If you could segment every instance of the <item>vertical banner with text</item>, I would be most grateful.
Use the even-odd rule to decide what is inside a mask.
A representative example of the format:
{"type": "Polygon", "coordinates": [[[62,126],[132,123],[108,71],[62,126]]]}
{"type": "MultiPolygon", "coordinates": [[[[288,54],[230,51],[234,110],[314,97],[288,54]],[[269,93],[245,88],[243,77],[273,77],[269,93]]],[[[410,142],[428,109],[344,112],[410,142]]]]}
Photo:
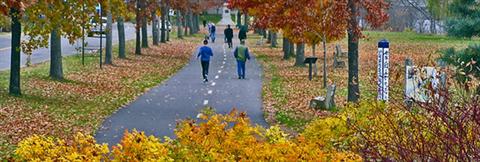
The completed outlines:
{"type": "Polygon", "coordinates": [[[378,42],[378,66],[377,71],[378,83],[378,90],[377,88],[378,95],[377,99],[380,100],[384,101],[388,101],[389,91],[388,86],[389,88],[389,42],[385,39],[378,42]]]}

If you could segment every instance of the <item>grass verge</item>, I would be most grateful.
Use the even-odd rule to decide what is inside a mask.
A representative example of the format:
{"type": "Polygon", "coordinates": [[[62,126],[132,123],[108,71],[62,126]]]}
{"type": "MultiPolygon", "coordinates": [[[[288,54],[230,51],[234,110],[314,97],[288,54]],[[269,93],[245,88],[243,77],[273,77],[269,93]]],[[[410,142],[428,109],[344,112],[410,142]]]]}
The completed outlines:
{"type": "MultiPolygon", "coordinates": [[[[134,55],[134,41],[127,41],[127,59],[119,59],[115,57],[113,65],[104,66],[101,70],[98,65],[98,55],[93,54],[86,57],[84,67],[81,63],[81,57],[77,55],[63,58],[65,80],[59,81],[52,80],[48,78],[49,63],[44,63],[25,68],[21,70],[22,96],[18,97],[12,97],[8,95],[8,87],[9,71],[0,72],[0,159],[11,156],[17,142],[33,134],[39,134],[53,136],[68,139],[72,137],[73,133],[80,132],[87,134],[93,134],[95,130],[103,121],[107,117],[121,107],[127,104],[152,87],[157,85],[175,73],[187,63],[196,45],[192,42],[199,38],[187,37],[183,40],[176,40],[157,46],[152,45],[146,49],[142,49],[142,55],[134,55]]],[[[117,57],[117,50],[115,46],[113,55],[117,57]]]]}

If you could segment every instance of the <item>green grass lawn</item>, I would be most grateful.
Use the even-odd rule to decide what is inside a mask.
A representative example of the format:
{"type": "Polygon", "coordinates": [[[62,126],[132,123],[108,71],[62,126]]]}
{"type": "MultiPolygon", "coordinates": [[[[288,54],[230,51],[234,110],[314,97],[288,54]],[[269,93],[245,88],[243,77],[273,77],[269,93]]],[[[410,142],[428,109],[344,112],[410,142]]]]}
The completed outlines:
{"type": "Polygon", "coordinates": [[[450,44],[452,45],[465,44],[480,43],[480,39],[478,38],[474,38],[470,39],[450,37],[443,35],[420,34],[413,32],[389,32],[369,31],[364,31],[363,34],[367,37],[360,42],[364,41],[368,43],[372,42],[376,42],[384,38],[388,40],[392,43],[435,43],[441,45],[446,45],[450,44]]]}
{"type": "Polygon", "coordinates": [[[200,21],[201,24],[203,20],[207,20],[207,22],[210,22],[217,23],[221,20],[222,16],[221,14],[207,14],[205,15],[201,15],[200,18],[201,23],[200,21]]]}

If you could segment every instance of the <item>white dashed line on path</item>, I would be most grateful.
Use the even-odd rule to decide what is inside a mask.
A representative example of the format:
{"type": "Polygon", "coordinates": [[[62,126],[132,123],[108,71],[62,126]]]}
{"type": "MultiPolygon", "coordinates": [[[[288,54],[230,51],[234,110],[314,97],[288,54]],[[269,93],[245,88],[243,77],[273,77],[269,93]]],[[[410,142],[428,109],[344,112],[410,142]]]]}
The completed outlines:
{"type": "MultiPolygon", "coordinates": [[[[7,50],[11,49],[11,47],[8,47],[4,48],[0,48],[0,51],[7,50]]],[[[225,53],[225,52],[224,51],[224,53],[225,53]]]]}
{"type": "Polygon", "coordinates": [[[227,62],[223,61],[222,64],[225,64],[227,62]]]}
{"type": "Polygon", "coordinates": [[[209,89],[208,94],[212,94],[213,92],[214,91],[210,90],[209,89]]]}
{"type": "Polygon", "coordinates": [[[207,105],[209,101],[208,100],[204,100],[203,105],[207,105]]]}
{"type": "Polygon", "coordinates": [[[214,82],[212,82],[211,86],[215,86],[217,84],[214,82]]]}
{"type": "Polygon", "coordinates": [[[224,67],[222,64],[221,68],[223,69],[224,67]]]}
{"type": "Polygon", "coordinates": [[[216,74],[215,79],[218,79],[220,77],[217,75],[216,74]]]}
{"type": "Polygon", "coordinates": [[[218,69],[218,73],[221,73],[223,71],[219,70],[218,69]]]}

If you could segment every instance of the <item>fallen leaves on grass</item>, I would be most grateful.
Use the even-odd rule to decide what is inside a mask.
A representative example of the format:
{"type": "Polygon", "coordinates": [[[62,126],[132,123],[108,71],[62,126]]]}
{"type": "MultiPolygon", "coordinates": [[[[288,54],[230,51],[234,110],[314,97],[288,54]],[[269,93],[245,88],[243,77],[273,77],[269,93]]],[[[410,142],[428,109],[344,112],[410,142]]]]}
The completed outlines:
{"type": "MultiPolygon", "coordinates": [[[[142,55],[134,55],[133,49],[129,51],[128,59],[115,59],[113,65],[99,69],[96,60],[91,60],[87,66],[66,72],[64,81],[55,81],[48,79],[48,70],[41,70],[46,64],[38,65],[23,71],[35,71],[40,74],[22,76],[23,96],[19,97],[13,97],[7,96],[6,88],[0,88],[0,138],[5,138],[11,144],[15,144],[19,141],[34,134],[38,134],[65,138],[72,137],[73,132],[81,132],[85,134],[91,134],[105,118],[120,107],[125,105],[150,88],[157,85],[183,67],[189,60],[195,46],[189,38],[186,40],[174,40],[168,43],[142,50],[142,55]]],[[[65,64],[66,70],[71,66],[82,66],[65,64]]]]}
{"type": "MultiPolygon", "coordinates": [[[[323,116],[330,114],[329,112],[315,110],[309,107],[309,101],[314,97],[326,94],[326,88],[323,87],[323,67],[324,61],[323,48],[317,48],[316,56],[320,59],[317,61],[318,75],[314,77],[312,81],[308,81],[308,68],[304,68],[294,67],[295,59],[295,55],[288,60],[283,60],[283,53],[282,48],[269,48],[268,44],[262,45],[253,45],[260,39],[254,36],[248,41],[254,54],[259,58],[264,70],[263,98],[264,106],[264,110],[267,114],[267,121],[277,123],[278,113],[286,114],[292,119],[301,121],[323,116]]],[[[391,95],[397,97],[403,97],[404,63],[406,58],[410,58],[414,61],[415,65],[422,66],[431,66],[435,65],[435,59],[439,56],[437,51],[446,47],[462,45],[458,43],[454,44],[433,42],[415,42],[403,41],[391,43],[390,48],[390,86],[391,95]]],[[[373,41],[360,41],[359,52],[359,71],[361,95],[362,98],[372,98],[376,97],[377,61],[377,43],[373,41]]],[[[333,52],[336,44],[340,44],[343,52],[347,52],[347,46],[346,41],[327,43],[327,84],[337,84],[335,99],[337,106],[342,106],[346,104],[348,79],[348,57],[340,58],[345,62],[346,68],[337,69],[333,69],[333,52]]],[[[312,56],[311,48],[307,46],[305,50],[305,56],[312,56]]],[[[302,129],[301,124],[297,130],[302,129]]]]}

